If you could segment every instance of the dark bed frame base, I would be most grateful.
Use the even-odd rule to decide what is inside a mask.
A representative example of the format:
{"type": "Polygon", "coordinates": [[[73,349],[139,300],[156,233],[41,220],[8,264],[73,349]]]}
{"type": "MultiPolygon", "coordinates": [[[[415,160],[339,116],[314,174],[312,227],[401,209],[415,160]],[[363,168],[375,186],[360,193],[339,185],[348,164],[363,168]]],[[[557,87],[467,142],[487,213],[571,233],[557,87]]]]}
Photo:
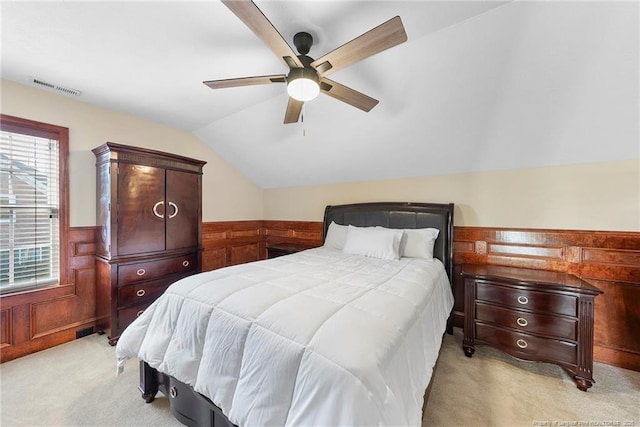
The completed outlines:
{"type": "Polygon", "coordinates": [[[178,421],[187,426],[200,427],[236,427],[211,400],[194,391],[192,387],[179,381],[172,377],[162,373],[151,367],[145,361],[140,361],[140,383],[139,388],[146,403],[151,403],[159,391],[169,398],[170,411],[178,421]]]}
{"type": "MultiPolygon", "coordinates": [[[[332,220],[341,225],[369,226],[382,226],[392,228],[417,228],[432,227],[442,230],[434,246],[434,257],[441,260],[450,279],[453,271],[453,204],[438,204],[395,202],[377,202],[334,206],[327,206],[325,211],[323,239],[332,220]]],[[[152,402],[159,390],[169,398],[170,410],[176,419],[187,426],[236,427],[211,400],[196,392],[189,386],[168,375],[162,373],[151,367],[145,361],[140,361],[140,383],[139,388],[146,403],[152,402]]],[[[423,417],[435,373],[435,368],[424,396],[423,417]]],[[[447,334],[453,334],[452,315],[447,322],[446,330],[447,334]]]]}

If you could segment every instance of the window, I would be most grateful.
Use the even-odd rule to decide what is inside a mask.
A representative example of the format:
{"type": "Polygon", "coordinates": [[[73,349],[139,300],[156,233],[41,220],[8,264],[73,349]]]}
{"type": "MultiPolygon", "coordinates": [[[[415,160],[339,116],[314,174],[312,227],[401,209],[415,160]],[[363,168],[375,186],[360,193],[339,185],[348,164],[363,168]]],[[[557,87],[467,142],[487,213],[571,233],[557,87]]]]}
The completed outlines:
{"type": "Polygon", "coordinates": [[[67,171],[68,141],[68,129],[51,125],[4,115],[0,115],[0,295],[58,284],[65,280],[64,273],[66,269],[66,238],[68,223],[68,177],[67,171]]]}

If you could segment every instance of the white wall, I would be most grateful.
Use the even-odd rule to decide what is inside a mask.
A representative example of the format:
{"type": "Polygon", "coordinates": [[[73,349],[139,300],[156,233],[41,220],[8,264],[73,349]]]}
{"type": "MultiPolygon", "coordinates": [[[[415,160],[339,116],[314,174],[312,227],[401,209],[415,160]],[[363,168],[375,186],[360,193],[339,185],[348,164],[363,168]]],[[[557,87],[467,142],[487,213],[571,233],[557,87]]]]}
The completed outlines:
{"type": "Polygon", "coordinates": [[[319,152],[341,153],[337,160],[307,154],[305,161],[287,157],[288,164],[274,169],[289,176],[287,188],[268,188],[264,194],[265,219],[321,220],[326,204],[379,201],[454,202],[456,225],[601,230],[640,230],[640,89],[639,6],[637,2],[573,2],[515,1],[406,44],[413,54],[401,62],[402,47],[393,50],[402,66],[394,67],[388,78],[403,96],[399,112],[388,119],[364,121],[332,138],[303,142],[319,152]],[[313,174],[313,167],[321,164],[322,180],[313,174]],[[325,185],[302,185],[315,180],[325,185]]]}
{"type": "MultiPolygon", "coordinates": [[[[280,126],[287,96],[276,97],[195,131],[218,152],[264,188],[276,188],[554,166],[636,159],[640,157],[639,139],[640,91],[639,2],[606,1],[514,1],[433,33],[416,36],[417,21],[406,19],[409,41],[329,76],[381,101],[367,114],[324,95],[305,104],[304,124],[280,126]]],[[[416,1],[399,3],[420,10],[428,2],[416,1]]],[[[433,4],[464,4],[460,2],[433,2],[433,4]]],[[[370,10],[365,2],[363,15],[370,10]]]]}
{"type": "Polygon", "coordinates": [[[262,219],[263,215],[263,190],[227,162],[191,133],[125,114],[87,104],[68,97],[29,87],[1,79],[1,113],[69,128],[70,220],[70,226],[95,226],[95,157],[90,150],[108,141],[173,153],[206,161],[203,178],[203,221],[262,219]]]}

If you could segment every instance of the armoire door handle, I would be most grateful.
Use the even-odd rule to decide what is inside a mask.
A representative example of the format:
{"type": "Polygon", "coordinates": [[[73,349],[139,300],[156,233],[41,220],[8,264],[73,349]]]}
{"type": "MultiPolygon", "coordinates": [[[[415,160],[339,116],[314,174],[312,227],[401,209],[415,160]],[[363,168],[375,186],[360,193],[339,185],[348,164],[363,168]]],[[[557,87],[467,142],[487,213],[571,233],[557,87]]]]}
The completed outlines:
{"type": "Polygon", "coordinates": [[[168,202],[169,206],[173,207],[174,211],[172,215],[171,213],[168,217],[169,218],[173,218],[178,215],[179,209],[178,211],[178,206],[174,203],[172,202],[168,202]]]}
{"type": "Polygon", "coordinates": [[[159,214],[157,210],[158,206],[163,205],[164,203],[164,201],[159,201],[153,205],[153,213],[156,217],[160,218],[164,218],[164,214],[159,214]]]}

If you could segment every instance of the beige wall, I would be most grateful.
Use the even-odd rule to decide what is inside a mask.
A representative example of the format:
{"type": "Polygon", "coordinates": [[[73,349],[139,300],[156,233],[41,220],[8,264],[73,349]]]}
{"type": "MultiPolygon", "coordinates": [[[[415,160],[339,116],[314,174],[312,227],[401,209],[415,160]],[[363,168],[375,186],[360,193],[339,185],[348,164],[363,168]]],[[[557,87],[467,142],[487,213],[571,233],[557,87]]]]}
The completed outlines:
{"type": "Polygon", "coordinates": [[[70,133],[70,226],[95,226],[95,157],[90,150],[108,141],[174,153],[206,161],[203,178],[203,221],[261,219],[263,215],[263,190],[218,155],[192,133],[140,118],[95,106],[61,95],[2,80],[0,111],[5,114],[67,127],[70,133]]]}
{"type": "Polygon", "coordinates": [[[640,231],[640,159],[622,161],[490,172],[436,176],[406,179],[264,190],[264,219],[321,221],[326,204],[332,204],[378,201],[451,202],[456,204],[454,220],[456,225],[598,230],[640,231]]]}
{"type": "Polygon", "coordinates": [[[262,190],[191,133],[125,114],[90,105],[68,97],[2,80],[0,109],[2,113],[67,127],[70,131],[71,226],[95,226],[95,159],[90,150],[107,141],[133,145],[175,153],[207,161],[203,179],[203,221],[271,219],[321,221],[325,205],[373,201],[403,201],[452,202],[456,204],[455,221],[456,225],[602,230],[621,230],[640,231],[640,159],[610,162],[413,178],[406,179],[262,190]]]}

